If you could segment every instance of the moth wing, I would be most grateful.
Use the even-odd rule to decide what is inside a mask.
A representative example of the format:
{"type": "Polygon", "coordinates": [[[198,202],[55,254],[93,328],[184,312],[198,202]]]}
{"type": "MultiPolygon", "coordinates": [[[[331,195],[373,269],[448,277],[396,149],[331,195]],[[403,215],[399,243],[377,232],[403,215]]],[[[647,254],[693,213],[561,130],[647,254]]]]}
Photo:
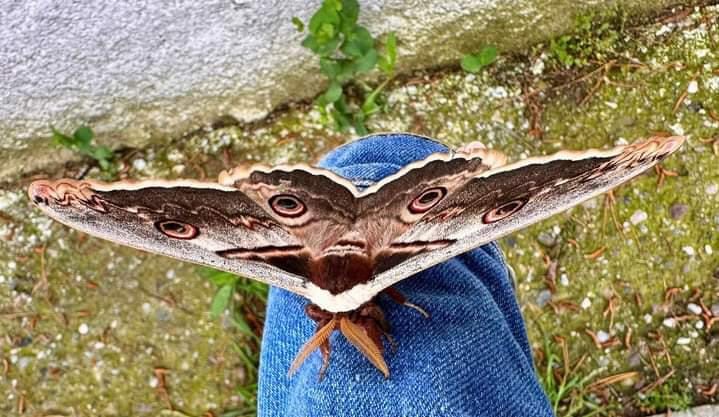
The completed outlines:
{"type": "MultiPolygon", "coordinates": [[[[592,150],[580,152],[565,151],[546,157],[532,158],[515,163],[486,170],[476,170],[473,174],[463,177],[456,172],[442,175],[441,171],[448,166],[430,161],[422,166],[408,166],[408,172],[400,172],[366,191],[375,195],[372,199],[376,201],[389,200],[398,193],[403,176],[432,178],[435,172],[441,173],[432,181],[420,181],[413,187],[407,182],[405,195],[418,195],[429,187],[446,187],[448,193],[438,204],[414,220],[407,230],[392,241],[389,246],[407,247],[428,242],[447,242],[434,250],[421,250],[375,275],[371,285],[379,291],[418,272],[558,213],[620,185],[648,169],[678,149],[684,141],[684,137],[654,137],[642,142],[606,151],[592,150]]],[[[463,163],[470,172],[471,159],[457,162],[456,158],[446,161],[461,170],[463,163]]],[[[408,215],[407,207],[401,207],[394,211],[398,219],[408,215]]]]}
{"type": "Polygon", "coordinates": [[[217,184],[191,181],[148,181],[132,183],[124,182],[106,184],[97,182],[64,179],[55,181],[34,181],[29,188],[30,200],[49,216],[62,223],[84,232],[113,242],[242,275],[304,295],[307,277],[293,273],[264,261],[272,252],[302,254],[303,244],[290,233],[252,199],[237,189],[217,184]],[[242,256],[227,256],[228,251],[236,254],[239,249],[242,256]]]}

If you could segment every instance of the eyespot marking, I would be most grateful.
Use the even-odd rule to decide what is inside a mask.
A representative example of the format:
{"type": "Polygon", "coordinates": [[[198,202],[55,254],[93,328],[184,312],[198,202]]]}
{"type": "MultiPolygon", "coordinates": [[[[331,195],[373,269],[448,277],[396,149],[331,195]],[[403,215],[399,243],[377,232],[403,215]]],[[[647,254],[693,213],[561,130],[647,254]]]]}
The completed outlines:
{"type": "Polygon", "coordinates": [[[435,188],[430,188],[424,191],[411,202],[408,206],[408,210],[413,214],[421,214],[426,212],[437,205],[445,196],[448,191],[442,187],[433,187],[435,188]]]}
{"type": "Polygon", "coordinates": [[[506,203],[487,212],[483,215],[482,220],[484,224],[488,224],[496,222],[505,218],[517,212],[527,203],[528,199],[524,198],[522,199],[516,199],[506,203]]]}
{"type": "Polygon", "coordinates": [[[298,198],[289,194],[279,194],[269,199],[269,204],[273,211],[279,215],[285,217],[298,217],[306,212],[306,205],[298,198]]]}
{"type": "Polygon", "coordinates": [[[187,223],[176,220],[161,220],[156,222],[155,225],[156,229],[165,235],[171,238],[178,239],[187,240],[195,238],[199,234],[199,230],[197,227],[187,223]]]}

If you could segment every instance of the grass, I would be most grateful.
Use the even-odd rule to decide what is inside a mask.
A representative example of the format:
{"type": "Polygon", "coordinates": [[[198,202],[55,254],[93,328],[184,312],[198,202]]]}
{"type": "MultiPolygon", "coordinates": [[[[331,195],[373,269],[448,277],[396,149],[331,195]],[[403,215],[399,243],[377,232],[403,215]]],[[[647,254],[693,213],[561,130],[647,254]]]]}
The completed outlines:
{"type": "Polygon", "coordinates": [[[226,311],[230,321],[239,334],[239,339],[232,344],[232,351],[240,361],[245,371],[245,383],[237,386],[236,393],[242,398],[244,405],[243,409],[225,411],[221,416],[233,417],[252,416],[256,414],[257,392],[257,385],[260,345],[268,292],[268,285],[229,273],[203,267],[198,270],[202,277],[212,282],[217,288],[210,306],[211,317],[218,318],[226,311]]]}
{"type": "Polygon", "coordinates": [[[578,359],[575,363],[571,362],[566,342],[563,338],[554,338],[556,343],[552,343],[550,336],[545,333],[543,339],[543,349],[535,352],[536,372],[542,386],[548,397],[555,415],[562,417],[576,417],[607,416],[611,406],[598,404],[593,398],[591,390],[591,383],[600,372],[596,369],[589,371],[582,368],[586,363],[586,355],[578,359]],[[557,348],[558,344],[560,348],[558,352],[557,348]]]}

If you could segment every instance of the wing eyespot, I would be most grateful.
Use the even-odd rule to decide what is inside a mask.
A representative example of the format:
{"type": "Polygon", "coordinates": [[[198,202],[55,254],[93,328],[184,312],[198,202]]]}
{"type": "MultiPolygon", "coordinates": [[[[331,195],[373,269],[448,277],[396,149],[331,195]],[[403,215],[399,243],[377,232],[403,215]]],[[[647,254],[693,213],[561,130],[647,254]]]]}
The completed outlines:
{"type": "Polygon", "coordinates": [[[518,211],[526,204],[528,200],[526,199],[516,199],[508,202],[500,206],[490,210],[483,215],[482,220],[484,224],[488,224],[496,222],[508,217],[518,211]]]}
{"type": "Polygon", "coordinates": [[[290,218],[298,217],[305,213],[307,209],[306,205],[297,197],[287,194],[279,194],[269,199],[269,204],[273,211],[277,214],[284,217],[292,217],[290,218]]]}
{"type": "Polygon", "coordinates": [[[435,188],[430,188],[424,191],[411,202],[408,206],[409,211],[414,214],[419,214],[424,213],[434,207],[446,196],[447,190],[442,187],[433,187],[435,188]]]}
{"type": "Polygon", "coordinates": [[[155,222],[156,229],[165,235],[171,238],[178,239],[187,240],[195,238],[199,233],[199,229],[194,225],[176,220],[163,220],[155,222]]]}

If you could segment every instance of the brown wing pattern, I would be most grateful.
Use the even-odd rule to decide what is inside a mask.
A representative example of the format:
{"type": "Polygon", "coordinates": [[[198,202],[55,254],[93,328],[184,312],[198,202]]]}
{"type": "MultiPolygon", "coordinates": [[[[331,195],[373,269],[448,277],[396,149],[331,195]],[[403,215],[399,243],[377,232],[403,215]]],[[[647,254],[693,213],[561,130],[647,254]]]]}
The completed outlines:
{"type": "Polygon", "coordinates": [[[259,258],[240,261],[219,255],[218,252],[239,248],[249,250],[273,247],[294,250],[302,244],[254,202],[240,191],[215,184],[186,181],[150,181],[146,182],[105,184],[87,181],[60,180],[34,182],[29,189],[30,198],[47,214],[59,221],[89,234],[136,248],[241,274],[302,294],[307,278],[266,263],[259,258]]]}
{"type": "MultiPolygon", "coordinates": [[[[379,274],[372,281],[377,292],[410,275],[562,211],[604,192],[640,174],[679,148],[684,141],[682,137],[655,137],[644,142],[608,151],[566,152],[543,158],[531,159],[483,172],[452,188],[442,200],[418,220],[403,234],[395,240],[393,245],[440,238],[456,242],[435,251],[420,253],[397,265],[390,270],[379,274]]],[[[383,191],[383,187],[378,190],[378,198],[383,191]]]]}
{"type": "Polygon", "coordinates": [[[219,184],[188,181],[153,181],[106,184],[88,181],[63,180],[34,182],[29,189],[30,198],[48,215],[81,231],[129,246],[245,275],[311,298],[321,297],[325,307],[332,308],[334,297],[365,283],[360,292],[343,299],[343,311],[365,302],[385,288],[417,272],[566,209],[631,179],[679,148],[684,139],[680,137],[658,138],[608,151],[565,152],[499,167],[497,152],[481,150],[471,155],[435,154],[360,192],[348,181],[328,171],[304,166],[268,168],[258,166],[248,171],[234,170],[220,176],[219,184]]]}

